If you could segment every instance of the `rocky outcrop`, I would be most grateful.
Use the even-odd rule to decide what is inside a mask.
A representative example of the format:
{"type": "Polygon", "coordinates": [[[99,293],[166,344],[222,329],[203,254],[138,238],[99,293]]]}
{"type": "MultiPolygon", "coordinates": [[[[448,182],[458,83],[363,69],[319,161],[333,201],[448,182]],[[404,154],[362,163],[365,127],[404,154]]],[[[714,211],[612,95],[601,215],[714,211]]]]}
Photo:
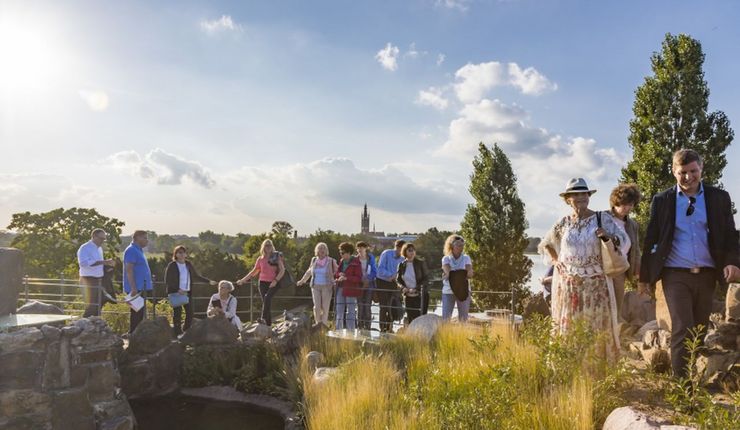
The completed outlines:
{"type": "Polygon", "coordinates": [[[603,425],[602,430],[695,430],[695,428],[686,426],[672,425],[662,420],[650,416],[643,412],[637,410],[631,407],[620,407],[611,412],[603,425]]]}
{"type": "Polygon", "coordinates": [[[304,312],[296,315],[287,312],[284,316],[284,320],[272,328],[272,334],[270,340],[273,344],[278,352],[284,355],[289,355],[297,352],[301,345],[302,340],[307,336],[310,329],[310,318],[304,312]]]}
{"type": "Polygon", "coordinates": [[[439,315],[433,314],[427,314],[414,319],[409,325],[405,331],[405,335],[417,336],[427,341],[431,341],[444,320],[439,315]]]}
{"type": "Polygon", "coordinates": [[[165,317],[159,317],[155,319],[142,321],[131,335],[128,349],[122,354],[120,369],[122,391],[130,398],[159,396],[175,390],[179,387],[178,382],[183,360],[184,345],[172,339],[172,330],[165,317]]]}
{"type": "Polygon", "coordinates": [[[725,320],[729,322],[734,321],[740,322],[740,283],[736,283],[728,285],[728,290],[726,296],[726,300],[725,304],[726,308],[725,315],[725,320]]]}
{"type": "Polygon", "coordinates": [[[34,300],[31,300],[23,305],[17,309],[16,314],[45,314],[60,315],[64,315],[64,311],[55,305],[49,304],[34,300]]]}
{"type": "Polygon", "coordinates": [[[214,318],[196,319],[180,340],[181,343],[194,346],[201,345],[231,344],[238,341],[239,333],[238,329],[230,322],[226,318],[220,317],[214,318]]]}
{"type": "Polygon", "coordinates": [[[94,317],[90,319],[83,319],[61,329],[50,326],[23,329],[10,333],[0,334],[0,429],[103,429],[132,430],[135,426],[135,420],[126,398],[120,389],[121,381],[117,365],[117,358],[121,352],[123,343],[100,318],[94,317]]]}

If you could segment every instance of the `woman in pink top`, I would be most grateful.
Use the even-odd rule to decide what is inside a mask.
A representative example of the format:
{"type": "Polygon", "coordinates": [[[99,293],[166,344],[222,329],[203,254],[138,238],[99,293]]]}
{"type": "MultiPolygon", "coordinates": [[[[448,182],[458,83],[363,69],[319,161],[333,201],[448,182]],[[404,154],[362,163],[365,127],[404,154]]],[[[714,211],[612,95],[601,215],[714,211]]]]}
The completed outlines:
{"type": "Polygon", "coordinates": [[[248,282],[254,277],[259,275],[259,289],[263,302],[261,318],[257,321],[271,326],[271,300],[278,290],[277,286],[279,282],[285,274],[285,267],[282,255],[274,249],[274,246],[271,240],[267,239],[262,242],[260,250],[260,255],[256,261],[253,269],[243,278],[237,281],[237,285],[242,285],[248,282]]]}

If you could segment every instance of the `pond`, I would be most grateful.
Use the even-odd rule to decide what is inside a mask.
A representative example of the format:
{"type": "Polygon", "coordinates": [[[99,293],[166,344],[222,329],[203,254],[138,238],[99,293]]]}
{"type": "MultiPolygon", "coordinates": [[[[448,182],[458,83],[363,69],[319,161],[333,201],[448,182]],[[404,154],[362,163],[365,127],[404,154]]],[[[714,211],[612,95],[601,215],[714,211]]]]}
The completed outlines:
{"type": "Polygon", "coordinates": [[[183,396],[167,396],[158,398],[129,400],[137,421],[139,430],[160,430],[164,429],[191,430],[272,430],[283,429],[285,425],[282,417],[239,403],[212,400],[183,396]]]}

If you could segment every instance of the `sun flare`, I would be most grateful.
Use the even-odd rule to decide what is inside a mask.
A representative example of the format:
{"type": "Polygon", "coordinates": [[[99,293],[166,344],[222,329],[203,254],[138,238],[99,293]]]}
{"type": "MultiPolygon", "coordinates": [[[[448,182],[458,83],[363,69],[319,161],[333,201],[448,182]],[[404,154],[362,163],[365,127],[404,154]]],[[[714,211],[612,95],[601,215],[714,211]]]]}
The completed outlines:
{"type": "Polygon", "coordinates": [[[11,16],[0,18],[0,87],[6,90],[41,89],[51,84],[61,67],[61,57],[50,36],[41,29],[26,25],[11,16]]]}

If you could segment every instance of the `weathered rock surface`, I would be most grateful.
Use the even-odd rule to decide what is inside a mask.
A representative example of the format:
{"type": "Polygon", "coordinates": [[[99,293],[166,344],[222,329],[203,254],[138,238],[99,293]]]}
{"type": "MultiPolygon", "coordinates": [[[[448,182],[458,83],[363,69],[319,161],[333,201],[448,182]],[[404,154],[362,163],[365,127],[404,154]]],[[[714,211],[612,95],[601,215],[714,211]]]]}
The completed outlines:
{"type": "Polygon", "coordinates": [[[648,322],[656,319],[656,302],[650,295],[642,295],[635,291],[629,291],[624,294],[621,311],[621,318],[626,322],[631,325],[639,327],[648,322]]]}
{"type": "Polygon", "coordinates": [[[315,370],[313,377],[315,383],[322,383],[329,379],[333,375],[339,370],[333,367],[320,367],[315,370]]]}
{"type": "Polygon", "coordinates": [[[730,375],[734,375],[736,378],[740,378],[740,352],[736,351],[729,352],[713,351],[709,350],[707,355],[702,355],[697,358],[696,366],[699,373],[702,374],[702,380],[705,384],[716,387],[730,375]]]}
{"type": "Polygon", "coordinates": [[[725,315],[725,321],[736,321],[740,322],[740,283],[734,283],[729,285],[727,291],[725,304],[726,308],[725,315]]]}
{"type": "Polygon", "coordinates": [[[264,341],[268,339],[272,336],[273,332],[271,327],[265,324],[257,323],[252,323],[244,328],[241,332],[241,339],[246,342],[248,339],[252,339],[260,341],[264,341]]]}
{"type": "Polygon", "coordinates": [[[56,306],[52,304],[48,304],[40,301],[32,300],[23,305],[17,309],[16,314],[43,314],[64,315],[63,310],[56,306]]]}
{"type": "Polygon", "coordinates": [[[601,430],[696,430],[692,427],[671,425],[661,420],[652,417],[631,407],[624,406],[616,409],[609,414],[601,430]]]}
{"type": "Polygon", "coordinates": [[[191,327],[185,333],[180,340],[183,344],[190,345],[230,344],[238,341],[239,332],[237,328],[226,319],[227,318],[218,318],[195,319],[191,327]]]}
{"type": "Polygon", "coordinates": [[[296,315],[287,313],[284,320],[272,328],[272,332],[271,341],[274,345],[277,351],[284,355],[297,351],[300,347],[302,341],[308,333],[310,328],[310,318],[304,313],[296,315]]]}
{"type": "Polygon", "coordinates": [[[172,329],[166,317],[158,317],[155,319],[145,320],[141,322],[130,336],[127,353],[136,355],[151,354],[160,350],[169,345],[172,340],[172,329]]]}
{"type": "Polygon", "coordinates": [[[306,363],[309,369],[314,371],[321,365],[324,360],[324,355],[317,351],[312,351],[306,354],[306,363]]]}
{"type": "Polygon", "coordinates": [[[443,323],[444,320],[439,316],[435,314],[426,314],[428,315],[423,315],[415,319],[410,323],[405,332],[406,335],[417,336],[427,341],[431,341],[436,334],[439,328],[443,323]]]}
{"type": "Polygon", "coordinates": [[[8,315],[15,312],[19,293],[21,291],[23,271],[23,255],[20,250],[12,248],[0,248],[0,316],[8,315]]]}

